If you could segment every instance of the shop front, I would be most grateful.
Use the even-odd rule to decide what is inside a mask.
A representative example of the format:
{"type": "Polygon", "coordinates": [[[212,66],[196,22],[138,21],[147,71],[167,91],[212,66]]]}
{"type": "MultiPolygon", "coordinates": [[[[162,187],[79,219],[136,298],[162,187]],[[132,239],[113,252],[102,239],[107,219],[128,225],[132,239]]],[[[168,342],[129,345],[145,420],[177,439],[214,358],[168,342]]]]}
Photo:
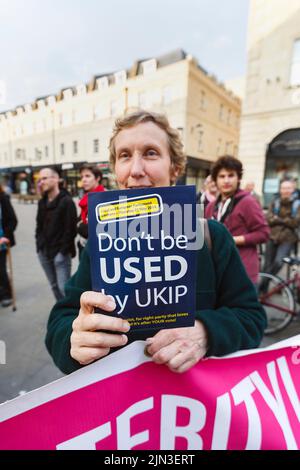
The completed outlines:
{"type": "Polygon", "coordinates": [[[177,183],[178,184],[195,185],[197,193],[202,190],[204,179],[209,175],[211,166],[212,166],[212,162],[205,160],[193,157],[188,156],[187,159],[186,171],[182,178],[179,179],[177,183]]]}
{"type": "Polygon", "coordinates": [[[278,193],[279,189],[280,180],[285,177],[293,177],[299,186],[300,164],[300,128],[286,130],[275,137],[268,146],[266,157],[263,194],[264,198],[264,205],[268,206],[276,193],[278,193]]]}

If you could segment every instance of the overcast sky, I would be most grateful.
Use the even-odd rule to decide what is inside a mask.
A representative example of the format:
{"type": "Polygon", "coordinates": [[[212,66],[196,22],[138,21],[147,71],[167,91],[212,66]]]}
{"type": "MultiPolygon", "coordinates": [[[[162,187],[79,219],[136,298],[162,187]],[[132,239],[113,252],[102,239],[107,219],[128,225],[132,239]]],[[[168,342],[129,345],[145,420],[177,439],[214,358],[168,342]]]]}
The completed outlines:
{"type": "Polygon", "coordinates": [[[246,43],[248,8],[249,0],[0,0],[0,98],[4,81],[6,85],[6,94],[5,103],[0,101],[0,111],[7,110],[20,104],[31,102],[37,97],[56,93],[62,88],[89,81],[93,75],[129,68],[135,60],[158,56],[180,47],[195,56],[202,66],[221,80],[231,79],[245,74],[246,60],[246,43]]]}

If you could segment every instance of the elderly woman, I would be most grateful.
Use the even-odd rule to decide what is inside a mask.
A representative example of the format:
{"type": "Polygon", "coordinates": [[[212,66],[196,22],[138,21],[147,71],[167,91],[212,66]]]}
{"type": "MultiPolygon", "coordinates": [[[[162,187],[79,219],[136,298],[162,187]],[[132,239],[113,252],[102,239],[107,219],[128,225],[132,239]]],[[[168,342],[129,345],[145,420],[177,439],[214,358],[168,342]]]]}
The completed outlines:
{"type": "MultiPolygon", "coordinates": [[[[55,305],[50,315],[46,340],[46,345],[56,364],[63,372],[68,373],[105,356],[114,350],[138,339],[146,340],[147,350],[156,364],[164,364],[175,372],[185,372],[205,356],[227,354],[237,350],[258,347],[265,327],[265,314],[257,299],[256,292],[243,267],[231,236],[222,225],[214,221],[208,221],[212,248],[204,244],[203,248],[197,252],[197,277],[196,318],[194,327],[178,328],[157,331],[149,338],[149,332],[130,332],[130,324],[123,319],[93,312],[96,307],[108,312],[113,311],[116,307],[114,299],[101,293],[91,291],[89,248],[85,249],[77,272],[65,286],[66,297],[55,305]]],[[[117,182],[120,189],[161,187],[173,185],[178,177],[184,173],[185,161],[182,144],[176,130],[172,129],[165,116],[147,112],[139,111],[116,121],[110,144],[110,159],[115,172],[117,182]]]]}

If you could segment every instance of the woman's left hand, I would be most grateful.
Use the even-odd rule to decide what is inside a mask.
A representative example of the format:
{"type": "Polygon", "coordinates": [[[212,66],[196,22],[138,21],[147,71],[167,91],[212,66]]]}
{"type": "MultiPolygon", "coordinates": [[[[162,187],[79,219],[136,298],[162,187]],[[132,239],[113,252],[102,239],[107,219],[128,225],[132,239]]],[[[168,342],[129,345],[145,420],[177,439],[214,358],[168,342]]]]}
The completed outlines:
{"type": "Polygon", "coordinates": [[[147,346],[147,353],[152,356],[153,362],[167,365],[172,372],[182,373],[188,370],[197,363],[200,359],[204,357],[208,349],[207,340],[207,334],[204,326],[199,320],[195,320],[195,325],[191,327],[163,330],[159,331],[155,336],[146,340],[147,346]]]}
{"type": "Polygon", "coordinates": [[[9,239],[5,237],[1,237],[0,240],[0,245],[3,244],[8,244],[9,243],[9,239]]]}

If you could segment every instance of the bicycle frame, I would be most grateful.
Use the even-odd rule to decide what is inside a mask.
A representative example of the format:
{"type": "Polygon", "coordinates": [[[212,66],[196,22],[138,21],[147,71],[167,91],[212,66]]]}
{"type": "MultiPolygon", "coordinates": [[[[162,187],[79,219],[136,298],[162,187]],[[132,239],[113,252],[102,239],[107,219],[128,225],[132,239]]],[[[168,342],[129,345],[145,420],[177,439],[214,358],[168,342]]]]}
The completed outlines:
{"type": "Polygon", "coordinates": [[[278,285],[265,294],[262,295],[259,300],[260,300],[261,304],[265,306],[272,307],[278,310],[291,315],[292,316],[297,316],[299,312],[297,312],[276,304],[267,300],[269,296],[270,297],[274,294],[281,291],[284,287],[288,287],[292,284],[293,285],[292,292],[294,296],[294,288],[300,281],[300,277],[298,273],[296,272],[294,276],[289,279],[285,281],[283,281],[278,285]]]}

